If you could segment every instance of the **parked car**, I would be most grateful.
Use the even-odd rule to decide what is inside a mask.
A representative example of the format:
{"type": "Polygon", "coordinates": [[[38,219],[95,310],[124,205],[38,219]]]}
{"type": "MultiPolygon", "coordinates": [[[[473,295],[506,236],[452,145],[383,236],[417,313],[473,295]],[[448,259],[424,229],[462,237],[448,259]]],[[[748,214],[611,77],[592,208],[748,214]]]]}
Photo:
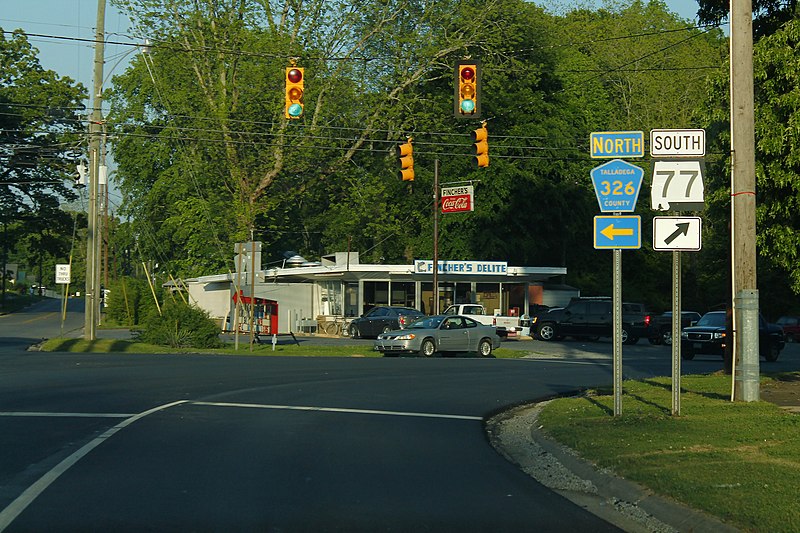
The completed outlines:
{"type": "MultiPolygon", "coordinates": [[[[654,317],[651,320],[649,336],[649,340],[651,344],[658,345],[663,344],[668,345],[672,345],[672,312],[670,311],[654,317]]],[[[680,329],[690,326],[699,321],[702,315],[700,313],[692,311],[681,311],[680,329]]]]}
{"type": "MultiPolygon", "coordinates": [[[[727,342],[726,327],[726,311],[714,311],[704,314],[696,325],[684,328],[681,334],[681,359],[692,360],[696,354],[709,354],[723,356],[727,342]]],[[[759,315],[759,355],[770,362],[776,361],[785,345],[783,330],[779,325],[767,323],[763,316],[759,315]]]]}
{"type": "Polygon", "coordinates": [[[402,329],[415,320],[425,314],[411,307],[395,306],[376,306],[360,317],[350,322],[349,329],[351,338],[370,337],[375,337],[383,332],[402,329]]]}
{"type": "MultiPolygon", "coordinates": [[[[532,326],[538,339],[547,341],[560,339],[566,336],[585,339],[613,336],[613,301],[609,298],[573,298],[566,307],[554,309],[547,313],[534,317],[532,326]]],[[[650,317],[643,304],[635,303],[622,303],[622,342],[628,344],[635,344],[640,338],[648,335],[650,317]]]]}
{"type": "Polygon", "coordinates": [[[800,317],[796,316],[781,316],[775,323],[783,328],[786,341],[800,342],[800,317]]]}
{"type": "Polygon", "coordinates": [[[421,318],[408,325],[402,330],[380,333],[374,343],[374,350],[381,352],[384,356],[405,353],[417,353],[425,357],[433,357],[436,353],[453,352],[476,352],[483,357],[489,357],[494,349],[499,348],[501,341],[494,327],[482,324],[471,318],[460,315],[437,315],[421,318]]]}

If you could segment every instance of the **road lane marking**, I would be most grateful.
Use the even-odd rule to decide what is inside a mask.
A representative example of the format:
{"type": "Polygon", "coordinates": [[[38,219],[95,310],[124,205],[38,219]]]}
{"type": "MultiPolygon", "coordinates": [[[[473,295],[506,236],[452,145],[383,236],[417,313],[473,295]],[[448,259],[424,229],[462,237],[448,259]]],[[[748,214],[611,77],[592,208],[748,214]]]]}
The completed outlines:
{"type": "Polygon", "coordinates": [[[483,417],[475,416],[446,414],[411,412],[406,412],[374,410],[339,408],[333,408],[309,406],[275,405],[267,404],[232,403],[222,402],[197,402],[189,402],[193,405],[225,407],[251,408],[279,410],[292,410],[342,413],[399,416],[425,418],[456,419],[460,420],[483,421],[483,417]]]}
{"type": "Polygon", "coordinates": [[[159,406],[127,418],[88,443],[66,458],[36,481],[0,513],[0,532],[2,532],[45,490],[61,475],[81,459],[113,435],[133,423],[149,415],[187,402],[185,399],[159,406]]]}
{"type": "Polygon", "coordinates": [[[0,416],[9,417],[57,417],[80,418],[129,418],[137,415],[134,413],[79,413],[45,412],[0,412],[0,416]]]}

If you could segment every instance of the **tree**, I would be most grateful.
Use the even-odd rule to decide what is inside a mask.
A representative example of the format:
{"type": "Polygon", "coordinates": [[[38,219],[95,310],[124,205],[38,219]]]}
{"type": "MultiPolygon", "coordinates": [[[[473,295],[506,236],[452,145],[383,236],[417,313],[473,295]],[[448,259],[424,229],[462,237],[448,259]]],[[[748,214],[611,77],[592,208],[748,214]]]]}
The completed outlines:
{"type": "Polygon", "coordinates": [[[71,79],[58,76],[55,72],[42,69],[37,58],[37,50],[31,46],[23,32],[16,30],[7,39],[5,31],[0,36],[0,210],[4,221],[14,221],[8,235],[13,241],[8,244],[12,254],[26,262],[30,268],[38,267],[40,282],[52,278],[54,261],[66,259],[73,228],[73,218],[61,209],[61,199],[72,200],[77,197],[73,189],[76,160],[80,157],[82,101],[87,97],[85,89],[71,79]]]}

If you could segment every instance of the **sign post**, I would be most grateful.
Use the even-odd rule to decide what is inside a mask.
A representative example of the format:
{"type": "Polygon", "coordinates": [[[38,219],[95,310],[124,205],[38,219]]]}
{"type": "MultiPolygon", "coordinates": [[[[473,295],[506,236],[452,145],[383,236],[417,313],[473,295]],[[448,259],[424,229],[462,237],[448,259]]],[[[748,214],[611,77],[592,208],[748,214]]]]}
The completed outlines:
{"type": "Polygon", "coordinates": [[[641,245],[641,220],[639,216],[622,216],[623,211],[629,213],[635,210],[644,172],[641,168],[617,158],[624,157],[644,157],[644,141],[642,132],[597,132],[590,135],[591,158],[613,159],[593,169],[590,173],[601,213],[613,213],[613,216],[598,216],[594,218],[594,249],[613,249],[613,368],[614,416],[620,416],[622,412],[622,268],[622,248],[639,249],[641,245]]]}
{"type": "Polygon", "coordinates": [[[62,302],[61,325],[61,333],[63,336],[63,328],[66,317],[67,302],[66,295],[68,286],[71,281],[71,264],[56,264],[55,277],[55,283],[62,285],[62,302]]]}
{"type": "MultiPolygon", "coordinates": [[[[650,132],[650,142],[651,157],[664,159],[653,162],[653,176],[651,192],[652,209],[664,211],[695,211],[704,209],[703,160],[705,153],[705,129],[655,129],[650,132]]],[[[681,251],[700,251],[702,220],[698,217],[653,217],[653,249],[659,251],[672,251],[672,415],[680,416],[681,342],[681,251]]]]}

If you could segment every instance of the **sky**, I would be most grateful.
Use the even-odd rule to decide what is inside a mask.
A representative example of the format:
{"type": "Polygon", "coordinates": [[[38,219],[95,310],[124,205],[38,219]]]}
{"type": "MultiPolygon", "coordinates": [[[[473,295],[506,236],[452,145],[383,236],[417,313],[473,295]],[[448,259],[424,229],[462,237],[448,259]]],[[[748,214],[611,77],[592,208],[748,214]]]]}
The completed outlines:
{"type": "MultiPolygon", "coordinates": [[[[93,43],[69,39],[81,39],[93,41],[98,0],[0,0],[0,26],[5,32],[21,28],[29,34],[29,40],[40,52],[39,57],[43,68],[52,70],[62,76],[68,76],[83,83],[87,88],[93,87],[93,43]],[[34,37],[30,34],[54,36],[64,38],[34,37]]],[[[110,41],[141,43],[143,38],[129,35],[129,20],[106,0],[105,30],[110,41]]],[[[110,81],[110,76],[122,73],[135,47],[117,44],[107,44],[105,52],[104,78],[110,81]]],[[[666,0],[668,8],[686,20],[694,20],[698,6],[696,0],[666,0]]],[[[539,0],[539,4],[546,5],[545,1],[539,0]]]]}

